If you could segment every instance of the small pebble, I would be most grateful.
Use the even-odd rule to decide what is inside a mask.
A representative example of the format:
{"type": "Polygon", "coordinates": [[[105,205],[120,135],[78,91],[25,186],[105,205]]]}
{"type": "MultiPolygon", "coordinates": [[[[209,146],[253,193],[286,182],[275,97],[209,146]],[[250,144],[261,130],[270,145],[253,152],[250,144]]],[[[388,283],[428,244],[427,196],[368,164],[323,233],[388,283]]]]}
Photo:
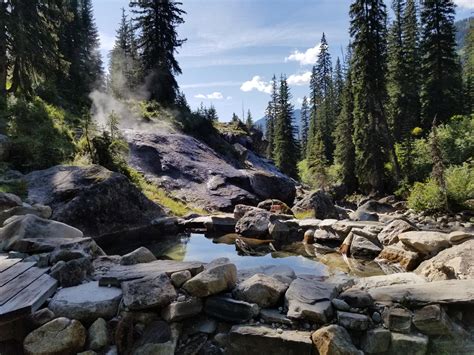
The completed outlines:
{"type": "Polygon", "coordinates": [[[382,320],[380,313],[376,312],[375,311],[372,315],[372,320],[376,323],[380,323],[382,320]]]}

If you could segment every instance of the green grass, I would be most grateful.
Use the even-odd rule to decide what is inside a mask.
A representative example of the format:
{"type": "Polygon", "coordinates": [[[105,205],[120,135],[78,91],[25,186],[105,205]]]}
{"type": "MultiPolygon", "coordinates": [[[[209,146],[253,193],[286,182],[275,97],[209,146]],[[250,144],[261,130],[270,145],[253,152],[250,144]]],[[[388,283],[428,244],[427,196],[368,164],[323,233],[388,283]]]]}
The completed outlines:
{"type": "Polygon", "coordinates": [[[314,211],[312,210],[306,210],[308,211],[304,211],[295,213],[295,218],[298,219],[305,219],[314,218],[314,211]]]}
{"type": "Polygon", "coordinates": [[[26,182],[22,181],[14,181],[16,182],[4,183],[0,183],[0,192],[11,193],[16,195],[23,199],[27,197],[28,192],[27,191],[27,186],[26,182]]]}

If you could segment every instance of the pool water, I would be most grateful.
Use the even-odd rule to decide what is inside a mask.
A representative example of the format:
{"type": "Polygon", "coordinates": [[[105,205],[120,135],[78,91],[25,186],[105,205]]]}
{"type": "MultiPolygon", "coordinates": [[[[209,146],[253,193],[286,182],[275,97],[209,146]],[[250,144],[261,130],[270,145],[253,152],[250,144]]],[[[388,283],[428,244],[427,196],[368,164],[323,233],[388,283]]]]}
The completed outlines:
{"type": "Polygon", "coordinates": [[[239,255],[234,244],[216,243],[214,239],[198,233],[190,233],[163,240],[145,246],[153,252],[158,258],[182,261],[194,261],[209,262],[217,258],[227,257],[240,270],[251,269],[263,266],[289,266],[298,274],[311,274],[315,276],[326,276],[336,271],[340,271],[359,276],[371,276],[385,274],[376,262],[362,262],[355,259],[346,259],[336,253],[321,255],[311,255],[313,249],[309,246],[302,243],[296,243],[285,246],[279,251],[272,252],[262,256],[239,255]]]}

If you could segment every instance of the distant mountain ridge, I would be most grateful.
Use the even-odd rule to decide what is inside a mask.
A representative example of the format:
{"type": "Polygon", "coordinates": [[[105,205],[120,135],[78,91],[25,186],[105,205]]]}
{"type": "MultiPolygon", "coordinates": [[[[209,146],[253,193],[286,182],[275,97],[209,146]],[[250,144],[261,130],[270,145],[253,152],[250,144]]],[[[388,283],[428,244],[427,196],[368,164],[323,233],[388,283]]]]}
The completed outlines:
{"type": "MultiPolygon", "coordinates": [[[[301,111],[300,109],[296,109],[294,110],[293,119],[293,125],[297,131],[300,137],[301,133],[300,131],[301,129],[301,111]]],[[[264,117],[259,119],[255,122],[255,126],[261,130],[265,135],[266,131],[266,125],[267,117],[264,117]]]]}

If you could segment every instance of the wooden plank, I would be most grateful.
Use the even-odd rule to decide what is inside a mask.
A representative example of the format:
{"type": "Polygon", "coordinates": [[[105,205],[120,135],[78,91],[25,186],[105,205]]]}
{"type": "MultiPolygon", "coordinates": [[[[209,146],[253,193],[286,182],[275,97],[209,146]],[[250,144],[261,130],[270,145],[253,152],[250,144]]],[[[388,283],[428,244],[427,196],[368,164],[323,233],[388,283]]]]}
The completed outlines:
{"type": "Polygon", "coordinates": [[[3,272],[9,268],[22,260],[23,259],[2,259],[4,260],[0,260],[0,273],[3,272]]]}
{"type": "Polygon", "coordinates": [[[15,297],[9,300],[7,303],[0,307],[0,322],[10,321],[15,318],[30,314],[35,311],[50,297],[54,294],[58,286],[58,281],[46,274],[45,273],[27,287],[23,289],[23,291],[15,297]]]}
{"type": "Polygon", "coordinates": [[[1,273],[0,274],[0,287],[5,285],[7,283],[15,278],[27,270],[36,265],[36,262],[21,262],[14,265],[5,271],[1,273]]]}
{"type": "Polygon", "coordinates": [[[25,272],[21,274],[16,278],[11,281],[4,286],[0,287],[0,306],[4,305],[8,301],[19,293],[42,275],[48,271],[48,268],[44,268],[40,269],[35,267],[29,269],[25,272]]]}

